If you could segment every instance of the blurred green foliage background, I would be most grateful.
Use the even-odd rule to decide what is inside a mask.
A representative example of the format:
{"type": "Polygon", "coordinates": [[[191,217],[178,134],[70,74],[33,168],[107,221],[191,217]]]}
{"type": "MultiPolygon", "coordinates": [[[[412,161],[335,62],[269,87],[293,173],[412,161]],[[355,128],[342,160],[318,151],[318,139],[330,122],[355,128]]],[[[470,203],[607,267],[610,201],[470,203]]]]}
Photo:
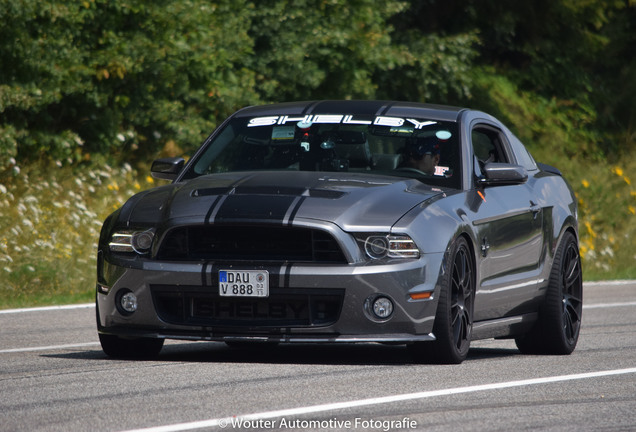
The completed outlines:
{"type": "Polygon", "coordinates": [[[190,154],[227,115],[246,105],[308,99],[393,99],[465,106],[486,111],[502,119],[530,149],[537,160],[560,167],[577,192],[580,205],[581,248],[585,278],[636,278],[636,145],[636,0],[537,0],[530,2],[491,0],[384,0],[219,0],[0,0],[0,273],[0,307],[88,300],[93,296],[95,246],[101,220],[131,194],[155,184],[146,171],[153,157],[190,154]]]}

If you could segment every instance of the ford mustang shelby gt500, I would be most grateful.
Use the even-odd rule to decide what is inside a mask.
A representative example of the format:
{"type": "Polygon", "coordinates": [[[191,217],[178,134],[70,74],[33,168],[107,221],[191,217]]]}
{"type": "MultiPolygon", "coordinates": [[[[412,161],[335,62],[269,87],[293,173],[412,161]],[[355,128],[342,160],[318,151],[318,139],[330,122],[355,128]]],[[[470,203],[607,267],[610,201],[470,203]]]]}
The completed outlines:
{"type": "Polygon", "coordinates": [[[105,220],[100,237],[97,260],[97,327],[103,351],[113,357],[157,356],[166,338],[234,343],[265,342],[340,343],[377,342],[407,344],[416,359],[457,364],[465,359],[472,339],[513,337],[522,353],[571,354],[578,340],[582,309],[582,276],[578,245],[577,200],[558,170],[535,162],[522,143],[501,122],[487,114],[473,110],[412,103],[377,101],[314,101],[251,107],[236,112],[214,131],[187,163],[179,157],[155,160],[151,174],[173,183],[136,194],[105,220]]]}

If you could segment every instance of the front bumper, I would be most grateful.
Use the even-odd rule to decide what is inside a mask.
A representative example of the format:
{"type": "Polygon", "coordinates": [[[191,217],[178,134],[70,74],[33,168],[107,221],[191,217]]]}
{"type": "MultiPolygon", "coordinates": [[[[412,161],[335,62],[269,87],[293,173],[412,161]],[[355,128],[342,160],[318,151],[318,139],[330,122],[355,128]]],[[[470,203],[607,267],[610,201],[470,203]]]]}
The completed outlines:
{"type": "Polygon", "coordinates": [[[439,290],[438,283],[444,254],[424,254],[417,260],[398,260],[380,265],[338,265],[296,264],[276,265],[198,262],[193,263],[119,259],[111,256],[107,260],[101,252],[98,256],[97,323],[99,333],[131,337],[143,337],[234,342],[240,341],[297,342],[304,343],[327,342],[343,343],[368,342],[406,343],[433,340],[432,330],[439,290]],[[270,297],[266,299],[229,299],[218,295],[218,270],[231,268],[245,270],[259,269],[268,271],[270,276],[270,297]],[[380,296],[388,297],[394,304],[393,314],[387,319],[378,319],[369,308],[370,302],[380,296]],[[120,290],[132,291],[137,298],[138,308],[133,314],[121,313],[116,304],[120,290]],[[413,300],[410,294],[431,292],[430,299],[413,300]]]}

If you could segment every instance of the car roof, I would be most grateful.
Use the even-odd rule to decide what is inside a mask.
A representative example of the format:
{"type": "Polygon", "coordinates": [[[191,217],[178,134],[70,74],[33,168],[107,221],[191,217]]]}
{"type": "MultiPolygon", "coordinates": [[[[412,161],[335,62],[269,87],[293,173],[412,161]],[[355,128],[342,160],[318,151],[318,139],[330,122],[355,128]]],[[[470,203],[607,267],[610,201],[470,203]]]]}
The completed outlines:
{"type": "Polygon", "coordinates": [[[411,102],[368,100],[324,100],[320,101],[311,101],[291,102],[257,106],[246,107],[235,113],[234,117],[251,117],[275,115],[297,115],[320,114],[348,114],[422,118],[441,121],[458,121],[460,114],[467,110],[464,108],[411,102]]]}

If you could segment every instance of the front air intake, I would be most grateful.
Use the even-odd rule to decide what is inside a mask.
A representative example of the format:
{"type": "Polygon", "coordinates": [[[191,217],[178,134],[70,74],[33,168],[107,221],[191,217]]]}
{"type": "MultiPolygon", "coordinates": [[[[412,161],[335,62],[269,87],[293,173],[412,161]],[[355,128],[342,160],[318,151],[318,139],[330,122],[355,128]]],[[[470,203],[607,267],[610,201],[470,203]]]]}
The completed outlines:
{"type": "Polygon", "coordinates": [[[301,262],[332,263],[346,263],[346,259],[338,244],[329,233],[318,230],[303,228],[260,226],[237,226],[209,225],[207,226],[190,226],[173,228],[164,237],[157,255],[158,260],[198,261],[202,260],[219,261],[301,262]]]}

